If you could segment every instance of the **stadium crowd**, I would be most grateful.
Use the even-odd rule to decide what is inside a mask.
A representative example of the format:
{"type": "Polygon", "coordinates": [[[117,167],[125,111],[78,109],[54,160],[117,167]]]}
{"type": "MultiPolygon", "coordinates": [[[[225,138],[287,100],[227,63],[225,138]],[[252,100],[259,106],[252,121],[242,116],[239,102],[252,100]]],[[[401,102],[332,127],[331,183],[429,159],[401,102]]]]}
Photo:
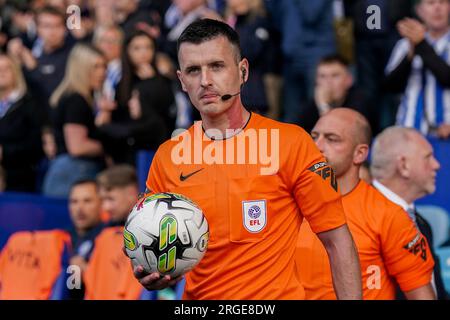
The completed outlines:
{"type": "MultiPolygon", "coordinates": [[[[439,261],[432,249],[432,237],[429,225],[411,206],[417,199],[434,192],[434,188],[419,189],[440,167],[422,136],[450,138],[450,0],[314,0],[0,0],[0,191],[26,192],[69,199],[69,211],[73,225],[68,238],[60,234],[43,234],[40,240],[29,234],[11,237],[8,248],[20,247],[24,241],[47,241],[51,235],[58,253],[52,263],[60,263],[66,247],[71,247],[68,264],[78,266],[83,274],[83,286],[70,292],[71,299],[173,299],[177,287],[168,288],[150,297],[135,280],[127,258],[122,253],[122,227],[140,192],[135,167],[140,150],[155,150],[179,128],[188,128],[201,117],[178,82],[177,39],[187,26],[198,19],[209,18],[224,21],[236,30],[240,37],[242,54],[249,62],[249,78],[241,88],[241,100],[248,110],[279,121],[297,124],[312,134],[321,152],[333,163],[319,144],[320,121],[334,109],[346,107],[345,117],[358,119],[367,129],[358,128],[360,141],[348,142],[353,146],[364,144],[366,149],[352,165],[354,185],[368,190],[370,184],[360,184],[355,172],[362,172],[373,136],[379,135],[368,167],[373,175],[375,188],[410,214],[413,223],[427,239],[435,264],[433,286],[439,300],[448,298],[440,278],[439,261]],[[389,167],[401,156],[408,160],[425,149],[432,164],[421,180],[409,180],[409,166],[389,167]],[[411,154],[389,142],[403,140],[405,146],[413,140],[421,145],[411,154]],[[379,23],[371,24],[367,9],[371,3],[379,6],[379,23]],[[394,192],[402,199],[391,199],[394,192]],[[407,184],[410,190],[399,187],[407,184]]],[[[399,270],[395,277],[404,292],[416,288],[408,282],[408,274],[403,276],[399,270]]],[[[15,287],[13,283],[3,283],[0,273],[0,298],[20,298],[20,291],[2,297],[2,289],[15,287]]],[[[57,268],[46,273],[46,299],[51,293],[49,283],[59,275],[57,268]]],[[[427,286],[432,267],[429,261],[420,274],[427,286]]],[[[0,269],[6,274],[6,262],[0,259],[0,269]]],[[[347,149],[350,158],[356,149],[347,149]]],[[[334,299],[331,281],[327,284],[334,299]]],[[[311,291],[311,296],[320,297],[320,293],[311,291]]],[[[393,298],[390,293],[380,298],[393,298]]],[[[415,167],[416,173],[426,169],[415,167]]],[[[387,232],[380,225],[380,234],[387,232]]]]}

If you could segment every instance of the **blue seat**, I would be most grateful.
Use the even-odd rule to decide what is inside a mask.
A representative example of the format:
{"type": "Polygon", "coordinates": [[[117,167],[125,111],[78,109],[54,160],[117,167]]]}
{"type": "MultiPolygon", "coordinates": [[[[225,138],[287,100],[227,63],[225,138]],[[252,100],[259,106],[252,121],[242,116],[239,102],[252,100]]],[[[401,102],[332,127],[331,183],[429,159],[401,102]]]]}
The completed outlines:
{"type": "Polygon", "coordinates": [[[427,221],[430,225],[433,233],[433,244],[435,248],[439,247],[449,238],[450,220],[450,216],[448,212],[443,208],[438,206],[432,205],[418,205],[417,210],[427,221]]]}
{"type": "Polygon", "coordinates": [[[141,150],[137,153],[136,162],[137,174],[138,178],[139,190],[144,191],[146,187],[146,182],[148,174],[149,169],[152,161],[155,154],[155,151],[151,150],[147,151],[148,150],[141,150]]]}
{"type": "Polygon", "coordinates": [[[10,235],[19,231],[29,231],[59,229],[65,229],[71,226],[67,200],[44,197],[39,195],[20,193],[5,192],[1,194],[0,199],[0,249],[5,245],[10,235]]]}
{"type": "Polygon", "coordinates": [[[70,262],[70,255],[68,245],[65,244],[61,259],[61,272],[56,281],[52,289],[52,293],[49,299],[52,300],[66,300],[70,299],[70,292],[67,283],[69,277],[69,273],[66,271],[69,266],[70,262]]]}
{"type": "Polygon", "coordinates": [[[442,247],[435,250],[436,254],[439,256],[441,268],[441,273],[445,288],[447,292],[450,292],[450,247],[442,247]]]}

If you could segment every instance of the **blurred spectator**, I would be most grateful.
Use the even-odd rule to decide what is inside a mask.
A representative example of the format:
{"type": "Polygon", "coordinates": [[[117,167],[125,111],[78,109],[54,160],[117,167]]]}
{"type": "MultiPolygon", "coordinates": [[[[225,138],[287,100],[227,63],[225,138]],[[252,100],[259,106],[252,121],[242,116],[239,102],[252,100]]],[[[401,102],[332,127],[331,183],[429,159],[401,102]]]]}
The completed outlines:
{"type": "Polygon", "coordinates": [[[102,202],[102,209],[110,215],[110,226],[124,225],[128,215],[136,202],[139,194],[137,178],[135,169],[129,165],[123,164],[110,167],[102,172],[97,176],[97,181],[102,202]]]}
{"type": "Polygon", "coordinates": [[[118,86],[117,93],[118,108],[112,112],[102,109],[97,117],[97,124],[105,137],[105,145],[116,163],[126,163],[135,164],[135,153],[141,149],[155,149],[164,141],[170,137],[175,125],[175,112],[172,108],[174,101],[170,80],[160,75],[155,63],[156,50],[154,41],[145,31],[135,31],[125,42],[122,58],[122,78],[118,86]]]}
{"type": "MultiPolygon", "coordinates": [[[[92,38],[95,27],[96,22],[95,20],[95,16],[88,7],[80,7],[81,11],[80,12],[80,26],[76,28],[71,28],[70,31],[71,34],[76,40],[81,41],[89,42],[92,38]]],[[[69,1],[72,2],[74,1],[69,1]]]]}
{"type": "Polygon", "coordinates": [[[25,76],[31,91],[39,106],[41,114],[40,118],[43,123],[48,124],[49,120],[49,99],[54,90],[60,83],[64,75],[64,71],[69,53],[74,43],[74,41],[66,31],[65,13],[54,7],[46,6],[38,11],[36,15],[38,37],[34,42],[31,50],[26,47],[19,38],[12,39],[8,45],[9,52],[12,56],[17,57],[23,66],[25,71],[25,76]]]}
{"type": "Polygon", "coordinates": [[[333,28],[333,22],[332,1],[326,0],[304,1],[281,0],[271,5],[277,6],[276,11],[280,16],[276,19],[280,22],[279,28],[281,32],[282,40],[282,49],[284,57],[284,86],[283,101],[284,121],[294,123],[304,116],[306,105],[308,100],[312,99],[313,95],[315,73],[317,64],[322,57],[329,55],[335,52],[335,38],[333,28]]]}
{"type": "Polygon", "coordinates": [[[404,93],[397,115],[397,125],[416,128],[424,134],[436,134],[442,138],[448,138],[450,134],[450,102],[448,98],[450,94],[450,43],[449,20],[450,2],[446,0],[420,0],[416,7],[416,11],[423,23],[411,18],[405,18],[398,23],[398,29],[403,38],[396,44],[386,69],[386,85],[390,90],[404,93]]]}
{"type": "MultiPolygon", "coordinates": [[[[172,4],[165,13],[160,47],[163,52],[167,54],[175,65],[178,65],[177,50],[177,40],[185,28],[192,22],[198,19],[207,18],[222,20],[222,17],[216,12],[208,8],[208,0],[171,0],[172,4]]],[[[186,94],[182,91],[178,81],[175,84],[176,88],[175,93],[176,106],[177,110],[176,127],[186,128],[190,126],[193,120],[200,120],[200,115],[196,109],[192,107],[191,103],[186,94]]]]}
{"type": "Polygon", "coordinates": [[[416,129],[397,127],[389,127],[376,137],[371,154],[371,172],[374,179],[373,184],[378,190],[390,200],[404,209],[415,223],[421,232],[427,239],[435,263],[434,270],[434,287],[437,292],[438,299],[445,299],[447,295],[442,280],[439,258],[434,251],[432,230],[428,223],[415,208],[414,201],[434,192],[436,188],[436,175],[440,165],[433,155],[433,148],[423,136],[416,129]]]}
{"type": "MultiPolygon", "coordinates": [[[[94,248],[95,239],[104,227],[101,221],[101,201],[96,181],[94,180],[81,180],[74,183],[71,188],[69,198],[69,210],[70,216],[73,226],[70,230],[72,249],[70,261],[70,265],[77,265],[83,274],[94,248]]],[[[76,299],[81,300],[84,295],[84,285],[80,290],[74,289],[70,291],[72,299],[76,299]]]]}
{"type": "Polygon", "coordinates": [[[372,102],[368,117],[374,133],[378,133],[384,128],[391,125],[395,122],[395,114],[392,110],[396,103],[396,99],[383,90],[382,86],[384,75],[383,71],[388,61],[392,49],[399,38],[398,32],[395,27],[397,22],[404,17],[411,16],[414,0],[344,0],[346,16],[352,19],[353,23],[357,80],[358,85],[364,92],[368,99],[372,102]],[[371,16],[374,17],[372,10],[368,12],[368,8],[375,4],[379,9],[379,13],[378,17],[379,25],[377,28],[369,28],[368,23],[371,16]]]}
{"type": "Polygon", "coordinates": [[[103,209],[110,214],[111,220],[108,228],[105,228],[96,239],[95,247],[88,265],[84,278],[86,286],[86,292],[85,299],[92,300],[117,299],[138,299],[142,291],[141,285],[135,280],[129,259],[123,253],[123,227],[130,212],[137,200],[138,194],[137,176],[133,167],[126,165],[114,166],[100,173],[97,178],[103,209]]]}
{"type": "Polygon", "coordinates": [[[102,88],[105,75],[106,63],[100,51],[88,45],[77,44],[70,54],[64,78],[62,82],[55,91],[50,100],[53,110],[53,117],[54,132],[57,149],[57,157],[53,160],[45,178],[43,189],[44,195],[68,197],[70,187],[76,180],[94,178],[103,166],[103,148],[99,140],[95,124],[93,101],[94,101],[93,92],[102,88]]]}
{"type": "Polygon", "coordinates": [[[35,190],[36,182],[36,167],[39,160],[42,156],[42,147],[40,139],[40,128],[38,120],[36,116],[36,106],[31,97],[28,93],[26,84],[21,70],[17,63],[10,57],[4,54],[0,54],[0,164],[6,171],[6,191],[16,191],[31,192],[35,190]]]}
{"type": "Polygon", "coordinates": [[[115,22],[120,25],[126,35],[127,35],[137,30],[142,30],[146,32],[151,36],[155,38],[159,37],[160,30],[156,23],[154,15],[158,13],[153,10],[140,10],[139,5],[139,0],[116,0],[113,2],[115,17],[115,22]]]}
{"type": "Polygon", "coordinates": [[[37,36],[37,32],[35,18],[34,13],[30,5],[23,3],[16,3],[12,12],[11,18],[11,22],[9,26],[9,33],[10,37],[18,37],[22,40],[23,44],[27,47],[31,47],[33,43],[37,36]]]}
{"type": "Polygon", "coordinates": [[[236,30],[240,37],[242,55],[249,60],[251,71],[248,80],[242,88],[241,98],[247,109],[261,113],[267,112],[269,108],[265,85],[264,84],[264,78],[268,70],[268,66],[273,64],[273,57],[269,55],[273,52],[271,35],[269,31],[269,24],[263,0],[227,0],[226,22],[236,30]]]}
{"type": "Polygon", "coordinates": [[[319,118],[333,108],[344,107],[350,108],[358,111],[366,117],[368,113],[368,102],[364,97],[364,93],[354,86],[354,81],[347,62],[338,55],[331,55],[321,59],[317,67],[314,94],[314,99],[311,100],[298,123],[301,126],[309,133],[319,118]]]}

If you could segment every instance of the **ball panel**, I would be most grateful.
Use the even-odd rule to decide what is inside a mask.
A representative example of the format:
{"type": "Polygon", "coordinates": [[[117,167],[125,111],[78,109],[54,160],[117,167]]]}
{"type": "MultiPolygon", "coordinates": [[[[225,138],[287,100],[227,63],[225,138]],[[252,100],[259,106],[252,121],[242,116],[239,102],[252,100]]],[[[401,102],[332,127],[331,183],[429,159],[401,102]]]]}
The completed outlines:
{"type": "Polygon", "coordinates": [[[150,196],[139,200],[133,209],[128,218],[124,232],[124,241],[127,254],[132,261],[133,265],[142,265],[147,272],[158,272],[176,277],[189,271],[201,260],[207,248],[209,236],[207,220],[197,205],[185,197],[178,194],[164,193],[150,196]]]}

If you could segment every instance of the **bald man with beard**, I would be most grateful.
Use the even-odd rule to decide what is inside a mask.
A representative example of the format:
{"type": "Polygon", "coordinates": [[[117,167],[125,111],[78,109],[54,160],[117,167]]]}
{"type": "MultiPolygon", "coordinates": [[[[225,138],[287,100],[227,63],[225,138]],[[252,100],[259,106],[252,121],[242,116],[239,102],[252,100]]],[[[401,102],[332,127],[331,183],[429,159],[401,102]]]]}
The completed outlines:
{"type": "MultiPolygon", "coordinates": [[[[348,225],[358,250],[361,268],[363,293],[363,299],[379,299],[386,300],[395,299],[397,282],[407,299],[435,299],[435,294],[431,285],[434,262],[426,240],[402,208],[387,199],[376,189],[359,178],[360,167],[368,156],[371,132],[368,122],[359,112],[345,108],[338,108],[330,111],[320,118],[314,127],[311,134],[317,146],[334,170],[342,196],[342,201],[348,225]]],[[[335,299],[330,270],[325,250],[307,224],[303,223],[298,240],[296,258],[300,276],[304,285],[307,299],[335,299]]]]}

